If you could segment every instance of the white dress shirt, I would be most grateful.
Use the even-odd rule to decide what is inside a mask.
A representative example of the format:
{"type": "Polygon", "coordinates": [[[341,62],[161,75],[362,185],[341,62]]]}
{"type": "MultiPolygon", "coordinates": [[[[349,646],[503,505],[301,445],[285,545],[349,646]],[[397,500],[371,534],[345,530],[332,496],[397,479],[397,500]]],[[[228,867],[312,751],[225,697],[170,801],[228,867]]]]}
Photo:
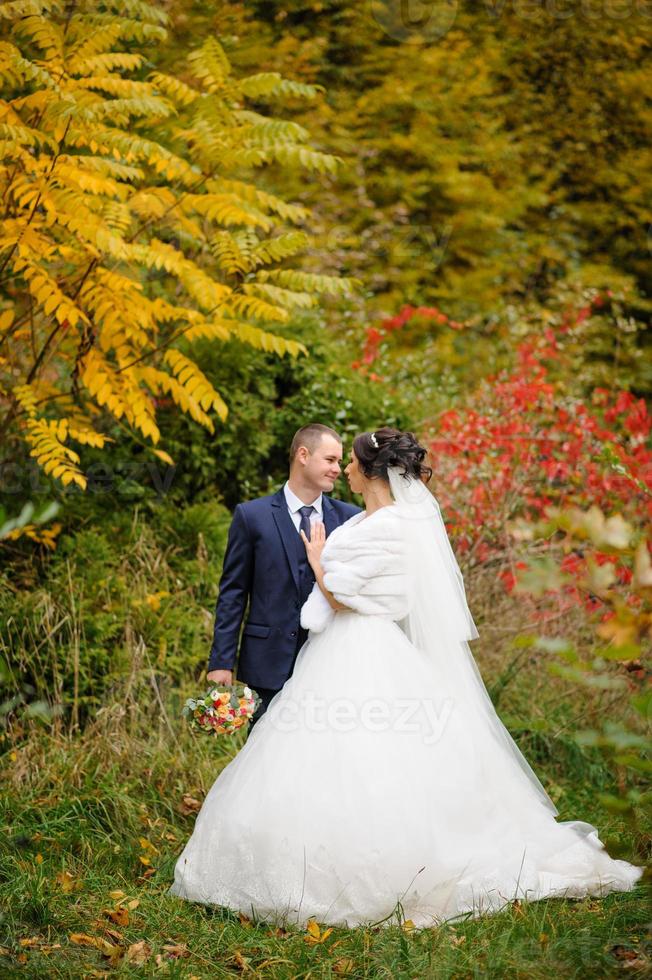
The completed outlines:
{"type": "Polygon", "coordinates": [[[295,495],[289,486],[289,481],[285,481],[284,492],[289,514],[298,533],[300,529],[301,516],[299,509],[305,506],[312,506],[316,512],[311,515],[311,523],[316,520],[323,521],[322,493],[309,505],[307,505],[295,495]]]}

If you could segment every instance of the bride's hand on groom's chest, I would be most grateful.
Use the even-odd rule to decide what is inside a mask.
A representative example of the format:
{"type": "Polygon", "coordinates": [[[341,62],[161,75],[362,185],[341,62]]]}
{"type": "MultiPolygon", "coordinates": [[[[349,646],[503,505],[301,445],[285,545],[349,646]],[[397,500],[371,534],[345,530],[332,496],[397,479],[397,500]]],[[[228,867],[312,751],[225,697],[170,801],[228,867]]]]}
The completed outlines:
{"type": "Polygon", "coordinates": [[[316,520],[311,523],[310,539],[307,538],[303,530],[299,531],[305,547],[308,559],[311,565],[320,562],[322,553],[326,542],[326,531],[324,522],[316,520]]]}

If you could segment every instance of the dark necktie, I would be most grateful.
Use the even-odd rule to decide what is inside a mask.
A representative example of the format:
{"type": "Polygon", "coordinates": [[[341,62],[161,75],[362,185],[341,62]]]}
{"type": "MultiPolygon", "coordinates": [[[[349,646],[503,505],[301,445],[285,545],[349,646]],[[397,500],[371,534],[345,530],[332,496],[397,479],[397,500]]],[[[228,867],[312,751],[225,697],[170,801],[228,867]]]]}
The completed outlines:
{"type": "Polygon", "coordinates": [[[311,528],[310,515],[316,510],[312,505],[307,505],[298,509],[301,516],[300,526],[299,531],[303,530],[309,541],[312,534],[310,534],[311,528]]]}

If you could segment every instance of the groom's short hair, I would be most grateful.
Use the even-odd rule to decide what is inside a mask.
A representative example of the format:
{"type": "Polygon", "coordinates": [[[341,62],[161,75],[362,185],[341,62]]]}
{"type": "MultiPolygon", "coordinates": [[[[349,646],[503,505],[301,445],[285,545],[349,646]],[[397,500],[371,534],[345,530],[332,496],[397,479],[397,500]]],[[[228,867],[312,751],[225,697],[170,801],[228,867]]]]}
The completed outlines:
{"type": "Polygon", "coordinates": [[[342,439],[338,432],[327,426],[319,423],[311,423],[301,427],[295,434],[292,440],[289,456],[290,464],[292,464],[300,446],[305,446],[311,454],[317,449],[324,435],[330,435],[341,443],[342,439]]]}

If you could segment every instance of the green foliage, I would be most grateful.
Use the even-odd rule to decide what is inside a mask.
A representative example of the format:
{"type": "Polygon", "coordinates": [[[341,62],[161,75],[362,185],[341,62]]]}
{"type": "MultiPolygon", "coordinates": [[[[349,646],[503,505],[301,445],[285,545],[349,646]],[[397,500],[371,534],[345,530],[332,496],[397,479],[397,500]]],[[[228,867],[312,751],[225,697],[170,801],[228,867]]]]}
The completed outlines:
{"type": "Polygon", "coordinates": [[[545,542],[550,550],[543,558],[530,556],[519,572],[516,591],[521,595],[560,594],[571,587],[588,596],[598,609],[587,617],[587,626],[594,630],[595,638],[586,654],[569,637],[530,633],[519,638],[522,646],[533,646],[556,655],[549,669],[579,686],[611,692],[622,692],[629,704],[615,715],[607,715],[593,726],[584,726],[574,734],[578,744],[600,750],[612,771],[618,774],[618,791],[602,794],[601,802],[627,819],[634,830],[652,806],[648,777],[652,769],[652,741],[650,729],[652,699],[647,681],[649,670],[647,653],[652,635],[652,563],[645,532],[624,520],[620,512],[607,517],[596,505],[585,511],[577,507],[547,508],[546,517],[537,523],[517,522],[513,529],[516,538],[539,545],[545,542]],[[564,554],[569,572],[563,572],[564,554]],[[622,569],[620,575],[615,574],[618,563],[622,569]]]}
{"type": "MultiPolygon", "coordinates": [[[[293,318],[293,335],[309,345],[310,355],[295,362],[283,361],[255,352],[246,352],[227,345],[217,354],[209,346],[197,348],[204,369],[218,387],[226,377],[230,382],[232,411],[217,437],[189,430],[186,420],[174,413],[162,418],[162,430],[177,464],[169,486],[173,499],[213,499],[217,493],[230,508],[239,501],[270,492],[277,488],[287,477],[289,447],[294,431],[311,420],[333,426],[342,436],[347,450],[355,433],[383,424],[401,424],[408,419],[403,395],[394,393],[384,385],[370,383],[345,364],[346,348],[321,328],[313,314],[304,313],[293,318]]],[[[344,497],[348,491],[343,478],[334,492],[344,497]]]]}
{"type": "Polygon", "coordinates": [[[59,709],[66,723],[74,726],[92,716],[104,703],[118,699],[124,687],[145,693],[153,676],[159,676],[171,685],[203,669],[211,639],[217,582],[230,519],[227,511],[217,503],[196,503],[179,514],[171,505],[160,503],[133,515],[116,513],[100,526],[85,528],[64,535],[56,552],[40,568],[36,558],[15,565],[11,576],[4,572],[0,578],[0,617],[6,625],[0,644],[0,653],[12,669],[2,681],[3,693],[12,699],[28,684],[31,700],[43,700],[59,709]]]}
{"type": "Polygon", "coordinates": [[[31,502],[25,503],[17,517],[8,518],[4,507],[0,506],[0,540],[6,539],[10,540],[26,533],[30,534],[34,540],[39,540],[39,533],[37,527],[50,521],[59,511],[59,504],[55,501],[36,506],[31,502]]]}
{"type": "MultiPolygon", "coordinates": [[[[480,323],[525,300],[544,304],[560,282],[579,279],[586,287],[627,289],[649,323],[652,280],[649,229],[652,224],[651,150],[652,112],[645,94],[652,84],[649,21],[644,5],[564,8],[552,3],[425,4],[412,23],[400,4],[358,4],[340,0],[319,4],[296,0],[292,3],[256,3],[229,13],[228,31],[248,39],[235,56],[240,67],[261,66],[328,87],[306,114],[300,109],[294,114],[348,163],[335,188],[320,179],[307,188],[294,184],[303,202],[318,202],[321,241],[328,247],[327,267],[360,277],[368,289],[364,307],[386,316],[405,303],[440,304],[455,318],[480,323]],[[407,30],[394,34],[385,19],[393,14],[408,21],[407,30]],[[429,35],[432,22],[444,11],[446,29],[429,35]]],[[[196,5],[176,3],[185,30],[205,24],[196,5]]]]}

